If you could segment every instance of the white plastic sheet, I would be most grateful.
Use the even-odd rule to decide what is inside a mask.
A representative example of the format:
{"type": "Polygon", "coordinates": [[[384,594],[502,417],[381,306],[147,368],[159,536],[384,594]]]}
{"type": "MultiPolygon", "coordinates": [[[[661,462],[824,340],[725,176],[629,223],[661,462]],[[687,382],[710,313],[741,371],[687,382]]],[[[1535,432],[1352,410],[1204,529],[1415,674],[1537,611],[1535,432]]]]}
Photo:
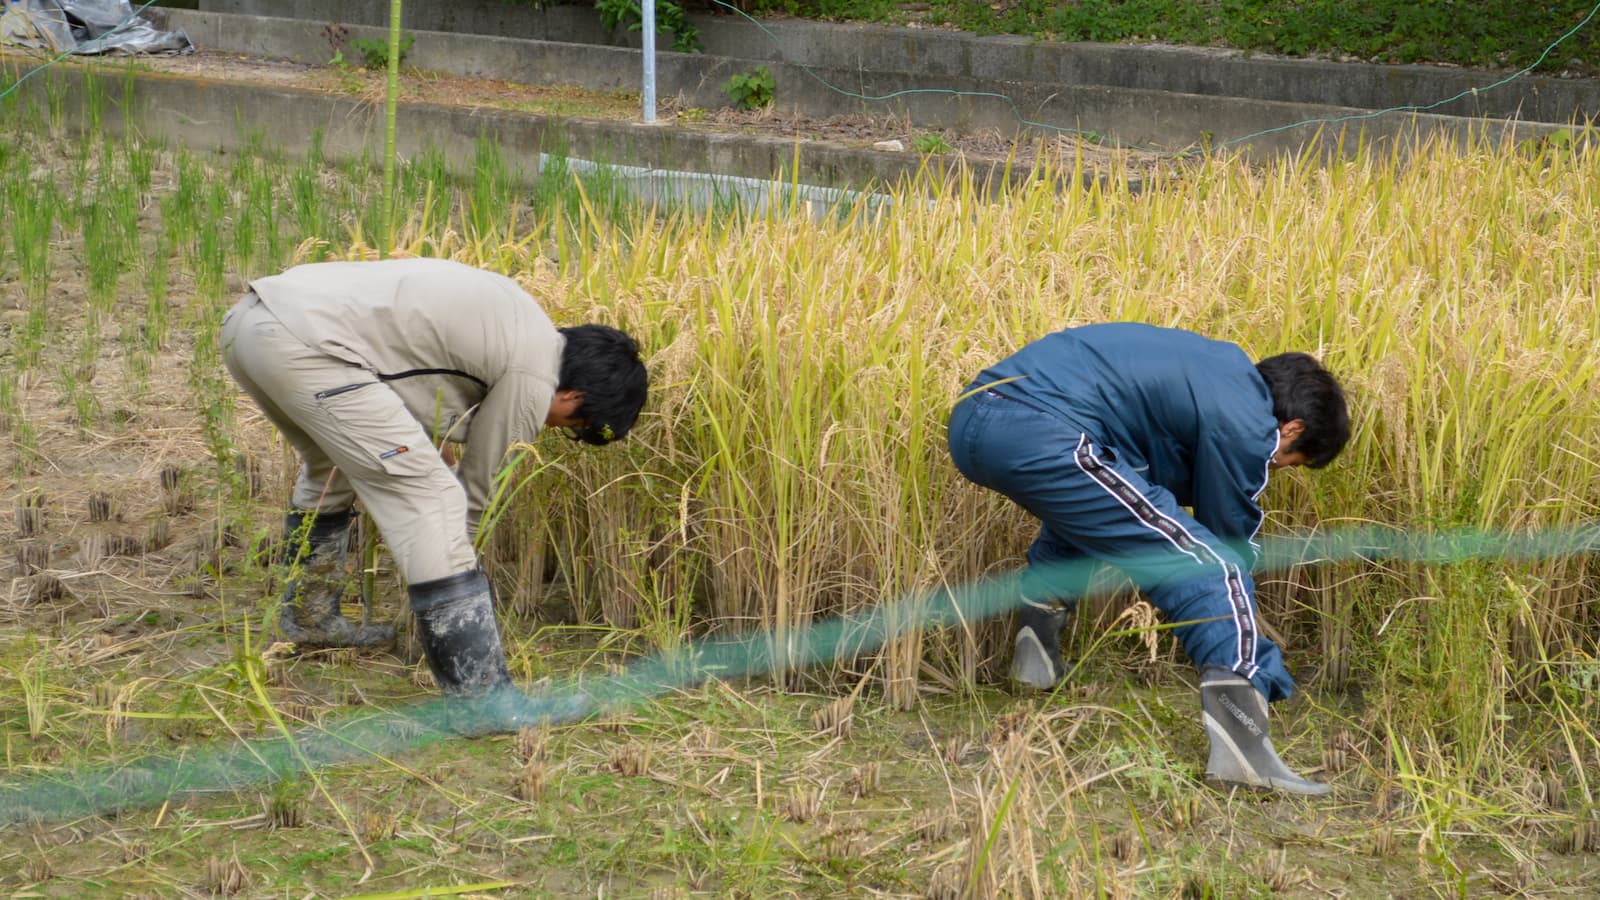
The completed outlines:
{"type": "Polygon", "coordinates": [[[4,5],[0,17],[0,43],[60,53],[67,52],[84,55],[123,53],[183,54],[194,52],[193,44],[183,31],[162,31],[136,15],[129,0],[0,0],[4,5]]]}

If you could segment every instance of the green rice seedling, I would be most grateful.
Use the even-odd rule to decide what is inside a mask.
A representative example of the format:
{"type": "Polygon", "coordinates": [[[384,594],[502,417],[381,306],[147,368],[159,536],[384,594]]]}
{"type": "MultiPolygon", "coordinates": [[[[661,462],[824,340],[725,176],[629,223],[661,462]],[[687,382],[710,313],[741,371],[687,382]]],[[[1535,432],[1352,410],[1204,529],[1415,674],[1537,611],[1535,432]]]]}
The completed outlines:
{"type": "Polygon", "coordinates": [[[90,141],[83,141],[76,145],[71,167],[69,200],[71,209],[76,210],[81,217],[83,212],[97,145],[90,141]]]}
{"type": "Polygon", "coordinates": [[[274,829],[289,829],[303,827],[306,819],[306,804],[305,789],[295,781],[286,780],[273,787],[267,807],[268,820],[274,829]]]}
{"type": "Polygon", "coordinates": [[[19,416],[12,426],[13,445],[16,451],[13,470],[16,478],[20,479],[37,471],[43,460],[39,447],[38,436],[32,422],[23,416],[19,416]]]}
{"type": "Polygon", "coordinates": [[[18,121],[22,112],[22,103],[21,96],[15,90],[19,82],[20,76],[11,60],[6,60],[0,67],[0,124],[9,125],[18,121]]]}
{"type": "Polygon", "coordinates": [[[49,332],[49,315],[45,303],[41,299],[30,303],[19,332],[15,336],[14,349],[16,364],[19,371],[28,371],[36,368],[40,365],[43,351],[49,332]]]}
{"type": "Polygon", "coordinates": [[[23,641],[19,655],[14,657],[9,667],[22,695],[26,719],[28,736],[35,741],[43,737],[50,720],[51,695],[53,688],[49,681],[50,665],[50,654],[31,638],[23,641]]]}
{"type": "MultiPolygon", "coordinates": [[[[119,102],[119,113],[123,120],[125,134],[131,134],[133,130],[127,126],[138,110],[137,95],[139,69],[136,56],[130,54],[121,64],[121,94],[119,102]]],[[[132,139],[124,143],[136,143],[132,139]]]]}
{"type": "Polygon", "coordinates": [[[99,208],[82,216],[84,257],[88,278],[90,310],[92,317],[109,317],[113,312],[117,297],[117,288],[123,266],[122,236],[114,231],[115,225],[107,213],[105,197],[100,197],[95,206],[99,208]]]}
{"type": "Polygon", "coordinates": [[[107,187],[105,205],[100,212],[112,222],[112,229],[117,238],[119,263],[122,271],[128,271],[138,257],[140,250],[141,223],[140,217],[143,206],[142,193],[135,176],[130,174],[126,177],[117,177],[107,187]]]}
{"type": "Polygon", "coordinates": [[[176,250],[187,250],[200,228],[207,197],[208,176],[202,165],[184,149],[180,148],[174,162],[175,191],[161,202],[163,226],[171,236],[170,246],[176,250]]]}
{"type": "Polygon", "coordinates": [[[130,323],[124,327],[121,342],[123,346],[122,354],[124,371],[127,381],[127,391],[126,398],[133,408],[140,405],[149,397],[150,377],[154,369],[153,355],[144,349],[142,328],[136,324],[130,323]]]}
{"type": "Polygon", "coordinates": [[[12,244],[18,271],[24,286],[25,295],[30,305],[43,304],[48,290],[52,258],[51,251],[55,228],[55,217],[61,198],[54,183],[47,180],[30,180],[13,181],[9,184],[12,244]]]}
{"type": "Polygon", "coordinates": [[[0,433],[10,433],[13,424],[21,414],[21,407],[17,381],[17,370],[7,367],[0,374],[0,433]]]}
{"type": "Polygon", "coordinates": [[[152,231],[150,251],[141,255],[142,279],[146,299],[144,317],[141,330],[142,336],[142,349],[149,355],[155,355],[166,346],[170,320],[168,297],[170,278],[170,258],[172,247],[168,231],[164,228],[152,231]]]}
{"type": "Polygon", "coordinates": [[[247,182],[233,218],[232,241],[232,259],[237,270],[248,276],[254,272],[259,242],[258,231],[263,222],[263,211],[255,205],[255,197],[249,193],[247,182]]]}
{"type": "MultiPolygon", "coordinates": [[[[0,223],[4,223],[8,216],[12,193],[10,186],[15,177],[15,172],[12,162],[13,155],[17,152],[13,144],[4,134],[0,134],[0,173],[4,173],[0,178],[0,223]]],[[[4,242],[0,242],[0,273],[4,273],[5,261],[8,248],[4,242]]]]}
{"type": "Polygon", "coordinates": [[[83,69],[82,97],[87,125],[86,133],[90,135],[104,135],[103,113],[106,101],[105,92],[98,74],[96,65],[90,64],[83,69]]]}
{"type": "Polygon", "coordinates": [[[563,213],[570,219],[581,213],[581,207],[573,185],[570,161],[559,145],[546,153],[537,178],[528,197],[528,201],[536,216],[548,220],[556,219],[556,213],[563,213]]]}
{"type": "Polygon", "coordinates": [[[100,409],[99,402],[92,388],[92,384],[83,378],[77,365],[70,363],[60,367],[58,378],[63,392],[73,412],[73,420],[78,427],[84,429],[90,428],[98,420],[100,409]]]}
{"type": "Polygon", "coordinates": [[[159,230],[160,241],[169,250],[169,255],[180,252],[187,246],[190,231],[185,211],[181,208],[178,196],[175,192],[163,197],[158,202],[161,222],[159,230]]]}
{"type": "MultiPolygon", "coordinates": [[[[247,125],[243,110],[235,110],[235,127],[236,137],[240,139],[241,149],[237,159],[244,161],[243,166],[248,167],[252,164],[248,161],[266,157],[269,149],[269,142],[266,129],[261,127],[251,127],[247,125]]],[[[240,178],[235,181],[235,187],[242,186],[244,179],[240,178]]],[[[236,165],[236,175],[239,170],[236,165]]]]}
{"type": "Polygon", "coordinates": [[[382,211],[381,195],[374,199],[374,194],[382,194],[374,184],[367,155],[364,151],[360,156],[349,158],[338,169],[339,177],[336,182],[339,191],[332,223],[337,230],[347,230],[357,242],[366,247],[379,248],[383,243],[366,227],[381,221],[382,211]]]}
{"type": "Polygon", "coordinates": [[[581,194],[594,208],[594,214],[612,222],[626,237],[631,229],[651,221],[650,217],[641,215],[627,185],[618,174],[616,167],[608,164],[601,164],[580,176],[581,194]]]}
{"type": "Polygon", "coordinates": [[[284,205],[278,198],[278,185],[282,183],[281,164],[278,172],[266,170],[259,172],[252,178],[247,190],[249,210],[258,217],[262,237],[253,264],[245,267],[246,275],[255,275],[280,270],[287,265],[295,243],[284,232],[284,205]]]}
{"type": "Polygon", "coordinates": [[[454,180],[449,169],[449,158],[443,150],[430,144],[404,169],[404,178],[406,182],[406,195],[413,204],[430,190],[442,193],[452,186],[454,180]]]}
{"type": "Polygon", "coordinates": [[[224,476],[231,476],[235,471],[231,463],[236,454],[233,438],[235,429],[235,393],[222,363],[218,332],[223,311],[221,304],[211,303],[203,306],[195,324],[193,353],[189,363],[188,381],[200,419],[201,429],[205,445],[211,456],[222,468],[224,476]]]}
{"type": "MultiPolygon", "coordinates": [[[[196,222],[193,253],[189,264],[196,284],[198,301],[205,306],[213,306],[223,299],[227,262],[226,223],[231,205],[229,192],[226,183],[214,182],[206,193],[202,210],[196,209],[197,214],[205,216],[203,222],[196,222]]],[[[203,330],[208,321],[203,318],[196,327],[203,330]]]]}
{"type": "Polygon", "coordinates": [[[65,108],[67,88],[55,75],[53,71],[47,70],[40,75],[44,82],[46,122],[49,136],[52,140],[59,141],[65,137],[65,108]]]}
{"type": "Polygon", "coordinates": [[[513,181],[498,144],[486,136],[480,135],[475,144],[471,184],[467,204],[467,235],[476,240],[493,240],[511,205],[512,187],[513,181]]]}
{"type": "Polygon", "coordinates": [[[124,167],[131,180],[131,186],[140,195],[148,196],[152,190],[156,156],[159,149],[158,145],[146,139],[125,139],[121,144],[124,154],[124,167]]]}
{"type": "Polygon", "coordinates": [[[289,172],[289,193],[293,228],[298,239],[303,240],[311,238],[331,236],[334,231],[328,213],[325,195],[326,190],[322,183],[322,170],[318,164],[308,161],[289,172]]]}

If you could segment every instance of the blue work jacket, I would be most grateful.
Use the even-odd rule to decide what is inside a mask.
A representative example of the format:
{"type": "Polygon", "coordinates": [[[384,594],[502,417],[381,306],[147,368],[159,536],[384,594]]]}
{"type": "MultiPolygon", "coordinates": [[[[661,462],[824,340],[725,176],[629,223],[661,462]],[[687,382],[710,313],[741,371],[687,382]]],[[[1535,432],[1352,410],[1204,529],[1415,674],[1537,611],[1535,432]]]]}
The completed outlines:
{"type": "Polygon", "coordinates": [[[1180,330],[1135,323],[1106,323],[1071,328],[1043,337],[981,373],[974,383],[1058,417],[1143,475],[1148,482],[1165,488],[1211,532],[1253,558],[1260,550],[1253,541],[1264,517],[1257,499],[1267,483],[1268,465],[1279,445],[1278,426],[1268,388],[1250,358],[1236,345],[1180,330]]]}

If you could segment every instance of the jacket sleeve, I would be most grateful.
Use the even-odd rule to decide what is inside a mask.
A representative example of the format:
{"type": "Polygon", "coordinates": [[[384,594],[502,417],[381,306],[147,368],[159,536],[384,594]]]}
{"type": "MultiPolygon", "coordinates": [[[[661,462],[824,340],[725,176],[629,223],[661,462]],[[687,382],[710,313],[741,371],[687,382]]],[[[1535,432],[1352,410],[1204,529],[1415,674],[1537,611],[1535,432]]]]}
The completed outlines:
{"type": "Polygon", "coordinates": [[[458,474],[467,495],[469,536],[475,541],[485,512],[494,502],[497,478],[504,467],[508,450],[518,442],[531,442],[542,429],[554,394],[554,385],[547,379],[524,371],[512,370],[495,382],[472,417],[458,474]]]}
{"type": "Polygon", "coordinates": [[[1249,436],[1225,429],[1207,433],[1203,438],[1195,456],[1192,498],[1194,518],[1234,549],[1248,566],[1252,568],[1261,550],[1256,538],[1264,517],[1263,510],[1257,501],[1267,482],[1269,462],[1276,446],[1275,437],[1249,436]]]}

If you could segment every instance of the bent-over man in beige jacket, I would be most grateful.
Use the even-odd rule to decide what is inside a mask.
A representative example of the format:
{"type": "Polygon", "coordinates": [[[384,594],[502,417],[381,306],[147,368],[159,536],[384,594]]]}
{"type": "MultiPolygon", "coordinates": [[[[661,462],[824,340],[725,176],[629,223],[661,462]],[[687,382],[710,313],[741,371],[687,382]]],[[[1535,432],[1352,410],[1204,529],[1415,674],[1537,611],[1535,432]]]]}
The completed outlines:
{"type": "Polygon", "coordinates": [[[508,450],[548,426],[564,427],[574,439],[597,445],[624,438],[647,398],[648,376],[636,343],[620,330],[598,325],[556,328],[537,302],[508,277],[437,258],[305,264],[257,281],[222,321],[223,354],[229,371],[298,452],[303,462],[284,529],[302,552],[282,604],[279,626],[285,638],[303,646],[377,646],[393,639],[393,629],[346,620],[339,607],[351,504],[358,497],[381,531],[404,578],[429,666],[445,694],[475,696],[511,686],[487,582],[472,545],[508,450]],[[444,440],[467,445],[454,475],[436,448],[444,440]]]}

